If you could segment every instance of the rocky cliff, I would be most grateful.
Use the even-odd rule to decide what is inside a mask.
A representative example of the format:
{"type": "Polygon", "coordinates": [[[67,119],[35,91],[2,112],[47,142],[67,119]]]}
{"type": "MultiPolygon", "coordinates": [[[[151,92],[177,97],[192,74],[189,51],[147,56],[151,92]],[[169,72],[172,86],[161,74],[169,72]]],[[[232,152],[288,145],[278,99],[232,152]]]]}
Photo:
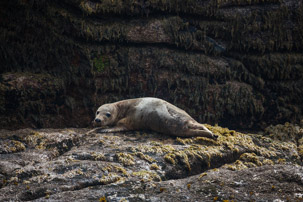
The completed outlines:
{"type": "Polygon", "coordinates": [[[273,123],[296,122],[302,119],[303,87],[303,34],[303,1],[289,0],[172,0],[90,0],[54,0],[50,1],[22,0],[12,0],[0,2],[0,58],[1,62],[0,77],[0,128],[49,127],[78,127],[88,126],[93,117],[95,108],[103,103],[129,98],[145,96],[160,97],[184,109],[200,122],[215,123],[233,128],[254,129],[273,123]]]}

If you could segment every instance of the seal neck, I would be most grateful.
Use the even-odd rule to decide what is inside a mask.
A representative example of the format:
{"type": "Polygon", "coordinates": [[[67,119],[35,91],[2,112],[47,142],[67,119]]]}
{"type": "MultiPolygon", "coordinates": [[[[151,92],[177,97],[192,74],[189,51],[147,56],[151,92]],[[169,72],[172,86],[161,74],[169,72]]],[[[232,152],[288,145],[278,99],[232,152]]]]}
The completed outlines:
{"type": "Polygon", "coordinates": [[[118,102],[116,105],[116,110],[115,108],[117,115],[117,120],[121,120],[122,118],[126,117],[126,115],[128,111],[129,108],[127,104],[126,106],[124,102],[118,102]]]}

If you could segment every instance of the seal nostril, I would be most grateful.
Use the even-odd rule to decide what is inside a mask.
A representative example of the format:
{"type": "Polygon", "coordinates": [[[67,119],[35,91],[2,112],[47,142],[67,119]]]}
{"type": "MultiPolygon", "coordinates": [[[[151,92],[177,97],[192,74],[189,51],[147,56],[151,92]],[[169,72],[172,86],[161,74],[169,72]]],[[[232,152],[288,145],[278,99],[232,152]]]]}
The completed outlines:
{"type": "Polygon", "coordinates": [[[100,123],[102,121],[100,119],[96,118],[95,121],[96,122],[100,123]]]}

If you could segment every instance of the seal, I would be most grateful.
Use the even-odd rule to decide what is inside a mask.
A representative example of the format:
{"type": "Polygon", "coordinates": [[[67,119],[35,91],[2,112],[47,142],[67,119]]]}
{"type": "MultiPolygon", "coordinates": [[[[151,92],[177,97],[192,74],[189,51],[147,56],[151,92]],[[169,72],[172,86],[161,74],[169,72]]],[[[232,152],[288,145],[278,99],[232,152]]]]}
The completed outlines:
{"type": "Polygon", "coordinates": [[[173,105],[168,102],[158,98],[148,97],[143,98],[129,99],[100,106],[96,112],[96,116],[94,120],[95,126],[111,126],[108,128],[99,130],[98,132],[117,132],[139,130],[150,130],[161,133],[176,136],[184,137],[201,136],[216,139],[218,136],[209,131],[204,125],[199,123],[183,110],[173,105]]]}

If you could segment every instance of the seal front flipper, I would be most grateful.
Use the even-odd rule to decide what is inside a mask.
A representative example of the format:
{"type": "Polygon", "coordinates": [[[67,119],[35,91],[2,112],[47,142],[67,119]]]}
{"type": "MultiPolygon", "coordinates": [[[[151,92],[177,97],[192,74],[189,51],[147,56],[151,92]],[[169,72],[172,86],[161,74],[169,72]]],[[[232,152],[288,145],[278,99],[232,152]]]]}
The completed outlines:
{"type": "Polygon", "coordinates": [[[116,127],[104,129],[101,129],[96,132],[100,133],[107,133],[120,132],[129,131],[126,127],[120,126],[116,126],[116,127]]]}
{"type": "Polygon", "coordinates": [[[97,128],[95,128],[85,133],[85,135],[88,135],[95,132],[99,132],[97,131],[101,129],[100,127],[97,128]]]}

